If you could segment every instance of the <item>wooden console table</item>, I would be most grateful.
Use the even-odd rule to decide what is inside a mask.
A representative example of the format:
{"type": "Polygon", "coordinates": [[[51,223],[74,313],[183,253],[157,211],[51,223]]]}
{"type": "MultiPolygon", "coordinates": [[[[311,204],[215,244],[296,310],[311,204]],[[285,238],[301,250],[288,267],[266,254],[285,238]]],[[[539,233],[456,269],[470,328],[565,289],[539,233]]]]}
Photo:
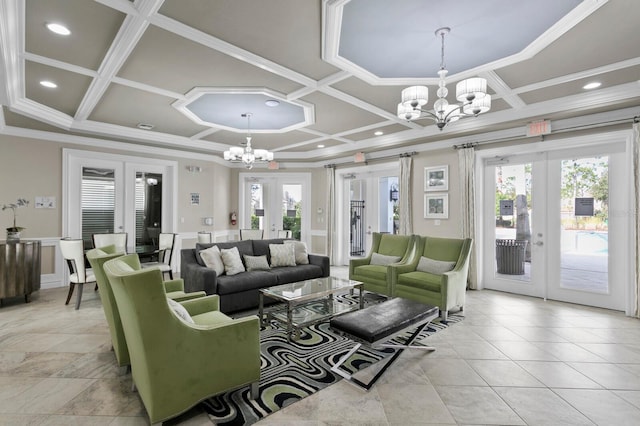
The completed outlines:
{"type": "Polygon", "coordinates": [[[10,241],[0,240],[0,301],[5,298],[20,296],[24,296],[26,303],[30,302],[31,293],[40,289],[41,267],[41,242],[37,240],[30,240],[10,241]]]}

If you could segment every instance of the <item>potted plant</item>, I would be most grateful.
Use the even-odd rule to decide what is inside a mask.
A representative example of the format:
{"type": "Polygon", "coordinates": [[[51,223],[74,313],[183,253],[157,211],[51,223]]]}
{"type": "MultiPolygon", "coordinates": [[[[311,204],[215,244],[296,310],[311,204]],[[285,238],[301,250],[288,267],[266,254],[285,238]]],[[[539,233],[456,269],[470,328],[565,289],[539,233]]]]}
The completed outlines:
{"type": "Polygon", "coordinates": [[[24,207],[28,205],[29,201],[23,198],[19,198],[15,203],[7,204],[3,205],[2,210],[11,209],[13,213],[13,226],[6,228],[7,232],[7,241],[15,241],[20,239],[20,234],[25,228],[16,225],[16,209],[20,207],[24,207]]]}

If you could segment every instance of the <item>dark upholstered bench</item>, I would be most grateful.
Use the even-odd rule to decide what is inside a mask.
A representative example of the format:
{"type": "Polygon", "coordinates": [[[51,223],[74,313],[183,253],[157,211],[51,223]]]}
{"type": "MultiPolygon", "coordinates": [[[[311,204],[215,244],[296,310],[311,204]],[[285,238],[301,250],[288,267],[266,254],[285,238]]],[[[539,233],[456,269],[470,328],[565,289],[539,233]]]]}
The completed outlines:
{"type": "Polygon", "coordinates": [[[330,328],[337,333],[357,342],[355,346],[333,366],[331,370],[353,383],[368,391],[406,348],[414,348],[432,351],[436,348],[420,345],[412,345],[414,341],[430,322],[439,316],[439,311],[438,307],[427,305],[407,299],[396,298],[352,312],[330,319],[330,328]],[[396,352],[390,357],[374,377],[366,384],[340,368],[363,344],[372,347],[386,347],[397,348],[396,352]],[[398,335],[413,328],[417,328],[403,345],[383,343],[398,335]]]}

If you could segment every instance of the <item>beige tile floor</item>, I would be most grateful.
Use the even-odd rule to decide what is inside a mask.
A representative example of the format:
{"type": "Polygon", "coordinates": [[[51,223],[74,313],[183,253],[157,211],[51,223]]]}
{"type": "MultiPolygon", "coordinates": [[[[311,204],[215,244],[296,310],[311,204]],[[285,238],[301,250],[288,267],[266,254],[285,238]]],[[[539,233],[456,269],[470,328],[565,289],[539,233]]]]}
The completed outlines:
{"type": "MultiPolygon", "coordinates": [[[[625,317],[622,313],[489,291],[470,291],[464,320],[431,337],[429,343],[438,349],[432,353],[406,351],[370,392],[364,392],[343,380],[262,420],[259,425],[418,425],[427,424],[574,425],[640,425],[640,320],[625,317]]],[[[132,392],[130,375],[116,367],[98,294],[87,288],[80,310],[64,305],[66,288],[42,290],[34,295],[32,303],[24,304],[22,299],[7,300],[0,309],[0,425],[143,425],[149,422],[138,396],[132,392]]],[[[204,412],[196,408],[167,424],[212,425],[204,412]]]]}

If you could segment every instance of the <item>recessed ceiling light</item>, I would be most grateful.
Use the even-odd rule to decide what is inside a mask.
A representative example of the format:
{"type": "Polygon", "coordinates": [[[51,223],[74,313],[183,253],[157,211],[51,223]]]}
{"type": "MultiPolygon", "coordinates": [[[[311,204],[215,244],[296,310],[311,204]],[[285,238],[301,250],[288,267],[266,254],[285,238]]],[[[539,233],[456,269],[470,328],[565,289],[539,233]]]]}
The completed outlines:
{"type": "Polygon", "coordinates": [[[320,144],[316,146],[318,147],[316,148],[323,148],[326,146],[322,144],[320,144]]]}
{"type": "Polygon", "coordinates": [[[373,134],[376,136],[380,136],[384,134],[384,132],[382,131],[377,131],[373,134]]]}
{"type": "Polygon", "coordinates": [[[69,29],[63,25],[62,24],[54,23],[47,23],[46,26],[50,31],[59,35],[70,35],[71,33],[69,29]]]}
{"type": "Polygon", "coordinates": [[[599,82],[592,82],[583,86],[583,89],[588,90],[597,88],[601,86],[601,83],[599,82]]]}
{"type": "Polygon", "coordinates": [[[270,100],[265,101],[265,105],[271,107],[275,107],[280,105],[280,102],[276,100],[272,99],[268,99],[270,100]]]}
{"type": "Polygon", "coordinates": [[[44,81],[40,81],[40,84],[45,87],[50,88],[56,88],[58,87],[56,83],[46,80],[42,80],[44,81]]]}
{"type": "Polygon", "coordinates": [[[136,126],[140,129],[145,130],[150,130],[154,128],[154,125],[146,123],[140,123],[136,126]]]}

